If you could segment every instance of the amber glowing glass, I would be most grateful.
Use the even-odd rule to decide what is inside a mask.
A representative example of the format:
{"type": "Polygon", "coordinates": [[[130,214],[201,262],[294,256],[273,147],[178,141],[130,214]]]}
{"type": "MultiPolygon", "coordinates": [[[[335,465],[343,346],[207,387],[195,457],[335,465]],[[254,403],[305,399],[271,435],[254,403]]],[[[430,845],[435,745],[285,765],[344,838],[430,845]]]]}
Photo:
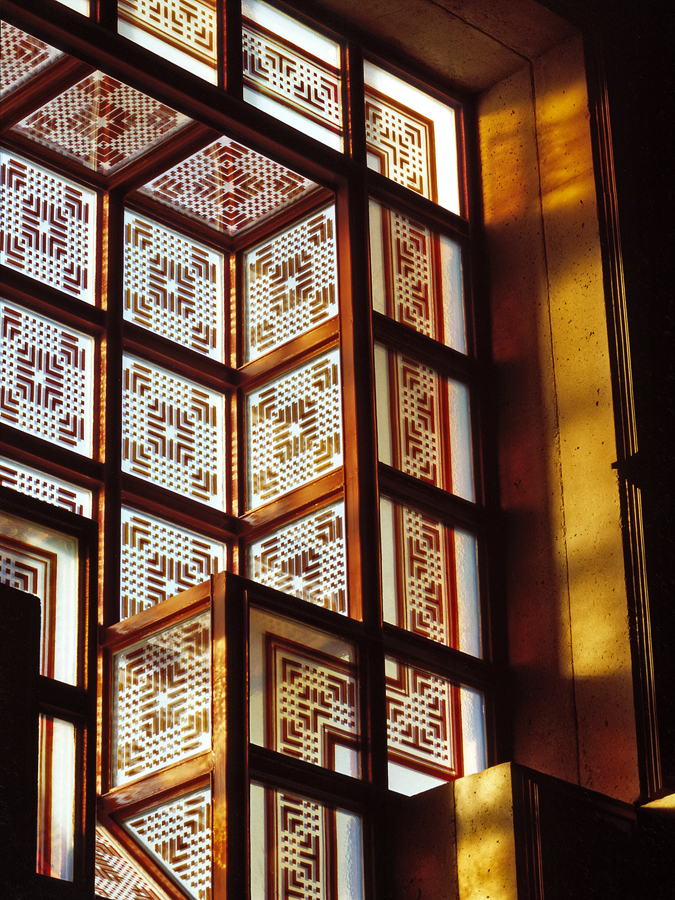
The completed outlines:
{"type": "Polygon", "coordinates": [[[75,842],[76,729],[70,722],[50,716],[41,715],[39,719],[39,768],[38,772],[37,873],[68,881],[73,881],[75,842]]]}

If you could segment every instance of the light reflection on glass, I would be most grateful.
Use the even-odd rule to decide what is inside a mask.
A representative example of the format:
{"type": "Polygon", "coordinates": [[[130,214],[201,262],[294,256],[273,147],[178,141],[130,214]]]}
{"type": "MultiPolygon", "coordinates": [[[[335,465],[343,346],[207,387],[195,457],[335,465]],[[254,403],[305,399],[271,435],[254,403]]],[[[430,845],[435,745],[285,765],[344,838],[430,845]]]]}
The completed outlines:
{"type": "Polygon", "coordinates": [[[39,757],[37,851],[36,869],[38,873],[68,881],[73,881],[74,856],[76,735],[74,726],[69,722],[41,714],[39,721],[39,757]]]}

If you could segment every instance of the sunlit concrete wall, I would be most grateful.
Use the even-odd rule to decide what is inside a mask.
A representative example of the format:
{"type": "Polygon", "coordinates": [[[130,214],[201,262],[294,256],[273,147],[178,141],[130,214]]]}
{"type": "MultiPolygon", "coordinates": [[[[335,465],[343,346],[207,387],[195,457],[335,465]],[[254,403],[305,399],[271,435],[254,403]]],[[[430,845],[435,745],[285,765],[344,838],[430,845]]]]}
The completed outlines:
{"type": "Polygon", "coordinates": [[[582,44],[575,36],[484,93],[479,103],[480,145],[486,230],[489,248],[494,353],[499,385],[500,478],[505,524],[509,647],[515,687],[513,699],[514,761],[629,802],[639,794],[627,604],[617,481],[612,467],[616,454],[607,327],[582,44]]]}

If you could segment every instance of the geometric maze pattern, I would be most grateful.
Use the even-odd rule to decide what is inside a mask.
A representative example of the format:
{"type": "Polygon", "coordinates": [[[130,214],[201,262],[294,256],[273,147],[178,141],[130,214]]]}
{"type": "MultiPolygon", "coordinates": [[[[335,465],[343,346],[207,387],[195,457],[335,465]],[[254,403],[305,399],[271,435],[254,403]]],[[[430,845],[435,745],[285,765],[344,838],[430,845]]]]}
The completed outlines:
{"type": "Polygon", "coordinates": [[[171,523],[122,506],[121,589],[121,619],[126,619],[204,581],[211,575],[224,570],[226,550],[224,545],[197,534],[188,532],[171,523]]]}
{"type": "Polygon", "coordinates": [[[366,88],[365,97],[366,139],[368,152],[379,160],[379,171],[385,176],[427,198],[435,201],[434,123],[417,112],[394,101],[371,88],[366,88]]]}
{"type": "Polygon", "coordinates": [[[123,471],[219,509],[224,509],[224,396],[142,360],[125,356],[123,383],[123,471]]]}
{"type": "Polygon", "coordinates": [[[93,191],[75,184],[15,155],[1,150],[2,172],[0,183],[0,262],[51,287],[89,303],[94,303],[95,271],[96,195],[93,191]]]}
{"type": "Polygon", "coordinates": [[[358,742],[358,725],[356,699],[357,689],[355,667],[330,655],[309,649],[275,635],[267,634],[266,639],[266,652],[268,675],[272,682],[267,693],[273,711],[267,744],[276,751],[327,768],[336,769],[335,751],[338,746],[356,749],[358,742]]]}
{"type": "Polygon", "coordinates": [[[113,667],[112,775],[113,783],[118,785],[210,748],[211,744],[211,666],[210,613],[208,612],[154,634],[142,642],[115,655],[113,667]]]}
{"type": "Polygon", "coordinates": [[[188,238],[127,210],[125,214],[124,313],[125,319],[189,348],[223,362],[223,255],[188,238]]]}
{"type": "Polygon", "coordinates": [[[101,72],[95,72],[42,106],[15,126],[14,130],[55,151],[78,161],[104,175],[111,173],[169,137],[191,121],[188,117],[101,72]]]}
{"type": "Polygon", "coordinates": [[[158,900],[160,895],[150,888],[138,869],[126,857],[117,843],[100,825],[96,830],[95,871],[95,894],[107,900],[158,900]]]}
{"type": "Polygon", "coordinates": [[[385,292],[386,314],[397,321],[412,327],[419,332],[437,340],[436,309],[435,281],[437,261],[437,238],[428,228],[393,210],[381,208],[385,246],[385,292]]]}
{"type": "Polygon", "coordinates": [[[339,351],[334,349],[247,395],[248,505],[253,508],[278,497],[342,465],[342,429],[339,351]]]}
{"type": "Polygon", "coordinates": [[[454,532],[437,520],[412,509],[394,504],[395,522],[397,571],[403,574],[398,586],[397,609],[397,625],[430,640],[452,646],[451,639],[454,632],[454,613],[450,601],[450,584],[454,582],[454,572],[450,567],[454,558],[454,532]]]}
{"type": "Polygon", "coordinates": [[[2,343],[0,361],[0,421],[62,447],[91,458],[93,451],[93,422],[94,340],[88,336],[0,300],[0,339],[2,343]]]}
{"type": "Polygon", "coordinates": [[[131,817],[123,823],[126,829],[145,846],[154,858],[188,893],[195,900],[212,900],[211,833],[211,793],[209,789],[201,789],[131,817]]]}
{"type": "Polygon", "coordinates": [[[442,380],[434,370],[400,354],[389,352],[389,368],[395,367],[396,395],[392,398],[390,414],[391,418],[392,443],[395,449],[395,466],[407,474],[438,486],[443,486],[443,471],[441,413],[442,380]]]}
{"type": "Polygon", "coordinates": [[[248,548],[248,577],[257,582],[342,614],[347,615],[347,591],[344,504],[338,503],[294,522],[250,544],[248,548]]]}
{"type": "MultiPolygon", "coordinates": [[[[329,833],[334,845],[334,833],[328,822],[336,815],[322,805],[308,799],[286,792],[275,792],[273,793],[275,832],[272,857],[267,865],[276,863],[275,897],[281,900],[328,900],[331,895],[329,881],[328,850],[329,833]]],[[[335,854],[331,852],[333,867],[336,863],[335,854]]]]}
{"type": "Polygon", "coordinates": [[[337,281],[334,206],[277,235],[247,253],[245,259],[246,286],[245,293],[246,317],[245,325],[249,359],[255,358],[306,331],[328,318],[337,314],[337,281]]]}
{"type": "Polygon", "coordinates": [[[4,97],[12,91],[29,80],[35,75],[63,55],[63,52],[47,44],[33,36],[3,21],[0,36],[0,55],[2,62],[0,69],[0,98],[4,97]]]}
{"type": "Polygon", "coordinates": [[[217,62],[217,0],[164,0],[160,3],[155,0],[118,0],[118,19],[128,22],[137,28],[214,69],[217,62]]]}
{"type": "Polygon", "coordinates": [[[32,496],[42,501],[88,518],[92,518],[92,492],[0,456],[0,486],[12,489],[20,493],[32,496]]]}
{"type": "Polygon", "coordinates": [[[244,85],[275,100],[280,105],[296,112],[336,134],[341,134],[341,82],[339,69],[309,56],[298,47],[275,35],[248,19],[244,19],[242,34],[244,85]]]}
{"type": "Polygon", "coordinates": [[[460,775],[455,747],[456,730],[453,726],[453,712],[459,700],[457,688],[445,679],[387,657],[386,664],[386,689],[389,759],[407,767],[432,774],[440,774],[446,778],[460,775]]]}
{"type": "Polygon", "coordinates": [[[232,235],[257,222],[314,189],[315,183],[258,153],[226,137],[222,137],[143,186],[141,192],[185,214],[221,231],[232,235]]]}

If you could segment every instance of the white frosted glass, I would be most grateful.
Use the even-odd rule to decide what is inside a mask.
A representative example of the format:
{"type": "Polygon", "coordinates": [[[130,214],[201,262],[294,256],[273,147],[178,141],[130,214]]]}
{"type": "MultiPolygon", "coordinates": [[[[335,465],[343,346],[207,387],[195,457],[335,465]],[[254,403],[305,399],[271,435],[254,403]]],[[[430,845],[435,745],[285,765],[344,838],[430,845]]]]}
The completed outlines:
{"type": "Polygon", "coordinates": [[[89,16],[90,11],[89,6],[89,0],[57,0],[62,4],[84,15],[89,16]]]}
{"type": "Polygon", "coordinates": [[[482,657],[482,650],[478,572],[478,554],[476,537],[466,532],[457,529],[454,534],[459,636],[459,647],[461,651],[476,657],[482,657]]]}
{"type": "Polygon", "coordinates": [[[388,766],[388,789],[407,796],[412,796],[446,783],[444,779],[438,778],[389,761],[388,766]]]}
{"type": "Polygon", "coordinates": [[[465,314],[464,306],[461,251],[459,245],[446,236],[441,235],[440,239],[444,334],[444,342],[449,346],[463,353],[467,353],[465,314]]]}
{"type": "Polygon", "coordinates": [[[378,457],[380,461],[388,465],[393,465],[392,458],[392,440],[391,436],[390,397],[388,352],[382,345],[374,344],[374,362],[376,397],[377,432],[378,444],[378,457]]]}
{"type": "Polygon", "coordinates": [[[265,808],[265,789],[260,785],[251,783],[250,790],[250,900],[265,900],[266,896],[266,870],[265,866],[267,841],[267,834],[265,808]]]}
{"type": "Polygon", "coordinates": [[[337,900],[362,900],[364,893],[363,875],[362,830],[361,817],[342,810],[335,810],[335,822],[337,853],[337,900]]]}
{"type": "Polygon", "coordinates": [[[397,624],[397,595],[398,591],[396,542],[395,535],[394,504],[388,499],[380,497],[380,547],[383,617],[386,622],[397,624]]]}
{"type": "Polygon", "coordinates": [[[455,214],[460,214],[459,182],[458,169],[455,113],[452,108],[369,62],[364,61],[364,77],[365,85],[398,102],[433,121],[434,125],[436,168],[436,180],[438,203],[455,214]]]}
{"type": "Polygon", "coordinates": [[[487,760],[484,701],[483,695],[478,692],[462,686],[460,690],[461,716],[462,716],[463,758],[464,775],[474,774],[486,768],[487,760]]]}
{"type": "Polygon", "coordinates": [[[77,684],[77,633],[79,578],[79,546],[76,538],[16,517],[0,512],[0,582],[38,596],[41,604],[41,674],[69,684],[77,684]]]}
{"type": "Polygon", "coordinates": [[[372,199],[369,204],[369,243],[371,270],[371,298],[373,309],[382,314],[386,314],[385,285],[384,260],[383,227],[382,217],[384,209],[372,199]]]}
{"type": "Polygon", "coordinates": [[[75,834],[75,780],[76,734],[72,723],[49,716],[41,715],[39,719],[39,759],[37,845],[37,871],[41,874],[67,881],[73,881],[73,865],[75,834]]]}
{"type": "Polygon", "coordinates": [[[469,501],[475,501],[472,454],[471,425],[469,391],[467,386],[459,382],[448,380],[448,400],[452,478],[452,492],[457,495],[469,501]]]}
{"type": "Polygon", "coordinates": [[[340,64],[340,55],[339,46],[333,41],[278,10],[259,0],[242,0],[242,16],[249,19],[275,34],[300,47],[306,52],[337,68],[340,64]]]}
{"type": "Polygon", "coordinates": [[[146,31],[124,20],[118,19],[118,33],[132,41],[144,47],[159,56],[166,59],[182,68],[186,69],[210,83],[217,84],[218,75],[216,67],[212,67],[172,46],[166,42],[150,34],[146,31]]]}
{"type": "Polygon", "coordinates": [[[276,101],[244,86],[243,94],[244,100],[257,108],[282,121],[313,138],[339,151],[343,151],[343,139],[340,134],[336,134],[276,101]]]}

